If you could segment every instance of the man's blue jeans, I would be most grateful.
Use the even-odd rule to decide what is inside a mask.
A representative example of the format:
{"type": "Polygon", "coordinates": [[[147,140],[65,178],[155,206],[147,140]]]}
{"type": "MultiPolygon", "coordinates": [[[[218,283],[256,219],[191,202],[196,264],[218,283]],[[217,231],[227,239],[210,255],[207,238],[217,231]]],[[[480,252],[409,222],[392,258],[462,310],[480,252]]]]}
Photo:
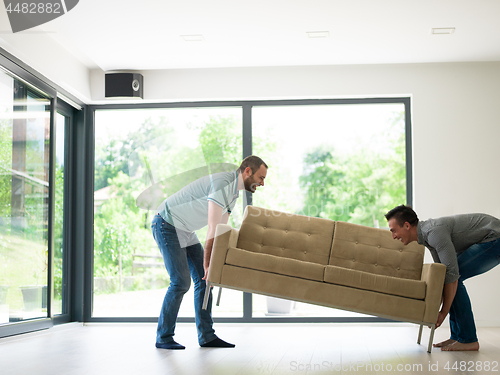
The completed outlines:
{"type": "Polygon", "coordinates": [[[202,310],[202,305],[207,282],[202,279],[204,275],[203,259],[204,253],[202,245],[199,243],[182,248],[175,227],[166,222],[160,215],[156,215],[152,222],[152,233],[163,257],[165,266],[170,278],[170,284],[164,299],[158,322],[156,342],[161,343],[172,342],[178,313],[184,295],[189,289],[192,277],[194,284],[195,321],[198,334],[198,341],[200,346],[217,338],[212,327],[213,323],[211,312],[212,295],[210,297],[207,310],[202,310]]]}
{"type": "Polygon", "coordinates": [[[458,256],[458,261],[460,276],[458,282],[457,291],[449,312],[451,334],[450,338],[461,343],[468,343],[477,342],[476,329],[470,300],[463,281],[471,277],[484,273],[499,264],[500,260],[500,238],[494,241],[473,245],[458,256]]]}

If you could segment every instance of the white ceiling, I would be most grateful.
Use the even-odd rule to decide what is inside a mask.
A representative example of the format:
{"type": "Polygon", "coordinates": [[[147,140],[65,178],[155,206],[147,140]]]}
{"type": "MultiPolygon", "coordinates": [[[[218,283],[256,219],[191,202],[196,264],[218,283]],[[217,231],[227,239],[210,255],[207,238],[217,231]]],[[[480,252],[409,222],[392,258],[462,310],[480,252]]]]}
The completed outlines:
{"type": "Polygon", "coordinates": [[[500,0],[228,0],[80,0],[77,6],[67,14],[36,29],[46,32],[90,68],[100,68],[104,71],[225,67],[402,63],[477,61],[500,61],[500,0]],[[455,32],[450,35],[431,35],[430,29],[455,26],[455,32]],[[325,39],[310,39],[305,33],[311,31],[329,31],[329,37],[325,39]],[[185,42],[181,35],[203,35],[204,40],[200,42],[185,42]]]}

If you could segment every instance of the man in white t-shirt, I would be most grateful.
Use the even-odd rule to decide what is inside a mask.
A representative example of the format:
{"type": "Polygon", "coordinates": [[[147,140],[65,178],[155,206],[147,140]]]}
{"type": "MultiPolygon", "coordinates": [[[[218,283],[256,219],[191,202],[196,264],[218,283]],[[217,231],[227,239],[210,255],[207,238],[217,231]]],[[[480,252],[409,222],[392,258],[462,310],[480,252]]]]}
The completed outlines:
{"type": "Polygon", "coordinates": [[[199,346],[204,347],[235,347],[215,336],[211,314],[211,297],[207,309],[203,311],[202,306],[206,285],[205,281],[210,261],[216,226],[221,223],[226,224],[239,196],[239,191],[244,189],[254,194],[258,186],[264,186],[268,166],[258,156],[250,156],[244,159],[237,171],[217,173],[203,177],[189,184],[168,198],[159,206],[158,211],[152,222],[152,233],[163,257],[166,268],[170,278],[170,284],[164,299],[158,323],[156,342],[156,347],[164,349],[186,349],[173,339],[178,312],[184,295],[189,289],[192,277],[194,283],[195,317],[199,346]],[[195,231],[208,225],[208,232],[204,250],[197,237],[195,231]]]}

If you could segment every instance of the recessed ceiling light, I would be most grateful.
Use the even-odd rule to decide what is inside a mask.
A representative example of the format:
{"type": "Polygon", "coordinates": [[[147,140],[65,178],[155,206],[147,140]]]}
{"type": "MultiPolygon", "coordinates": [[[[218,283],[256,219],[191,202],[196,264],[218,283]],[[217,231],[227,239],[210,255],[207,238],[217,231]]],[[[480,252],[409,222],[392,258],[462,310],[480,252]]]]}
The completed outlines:
{"type": "Polygon", "coordinates": [[[310,38],[328,38],[329,36],[329,31],[313,31],[311,32],[306,32],[307,36],[310,38]]]}
{"type": "Polygon", "coordinates": [[[185,41],[189,42],[196,41],[202,41],[204,40],[203,35],[181,35],[181,38],[185,41]]]}
{"type": "Polygon", "coordinates": [[[453,34],[455,30],[455,27],[450,27],[448,28],[432,28],[431,30],[431,34],[438,35],[444,35],[453,34]]]}

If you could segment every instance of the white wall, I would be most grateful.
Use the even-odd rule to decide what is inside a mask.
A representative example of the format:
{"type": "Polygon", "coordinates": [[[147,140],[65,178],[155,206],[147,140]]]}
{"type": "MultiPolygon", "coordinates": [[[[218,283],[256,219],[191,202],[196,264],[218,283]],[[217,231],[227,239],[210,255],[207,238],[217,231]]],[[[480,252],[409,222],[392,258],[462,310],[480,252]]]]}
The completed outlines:
{"type": "MultiPolygon", "coordinates": [[[[23,32],[14,34],[9,32],[0,33],[0,47],[1,47],[47,78],[85,103],[90,102],[90,69],[83,63],[76,58],[52,38],[50,33],[45,33],[40,28],[33,31],[23,32]]],[[[9,24],[7,12],[0,11],[0,28],[7,29],[9,24]]]]}
{"type": "MultiPolygon", "coordinates": [[[[500,63],[447,63],[394,65],[249,68],[157,71],[144,71],[145,101],[186,101],[213,100],[369,97],[412,95],[412,111],[414,166],[414,207],[421,219],[470,212],[485,212],[500,218],[500,63]]],[[[500,266],[488,273],[467,281],[466,285],[469,291],[478,325],[500,325],[500,299],[490,292],[500,285],[500,266]]],[[[91,71],[92,100],[103,103],[104,74],[99,71],[91,71]]]]}

